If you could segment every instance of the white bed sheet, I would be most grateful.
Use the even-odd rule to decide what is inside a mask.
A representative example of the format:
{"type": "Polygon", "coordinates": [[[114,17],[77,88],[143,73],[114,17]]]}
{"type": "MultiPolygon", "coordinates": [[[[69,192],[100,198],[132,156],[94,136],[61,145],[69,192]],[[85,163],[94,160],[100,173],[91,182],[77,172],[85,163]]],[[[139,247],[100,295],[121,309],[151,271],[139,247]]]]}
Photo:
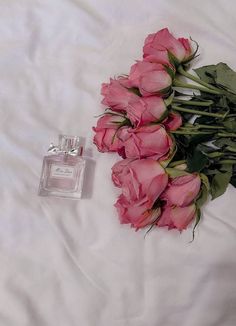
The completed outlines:
{"type": "Polygon", "coordinates": [[[126,226],[120,225],[113,205],[118,194],[110,179],[110,168],[119,156],[98,153],[92,144],[92,127],[97,120],[93,117],[101,112],[100,84],[115,75],[128,72],[130,65],[141,56],[142,44],[146,35],[167,26],[178,36],[191,36],[200,43],[200,58],[197,65],[216,63],[223,60],[236,69],[236,36],[235,27],[236,1],[210,0],[187,1],[159,0],[114,1],[102,0],[0,0],[0,182],[1,186],[0,201],[0,326],[177,326],[236,326],[236,233],[235,190],[230,186],[225,195],[207,205],[194,242],[190,244],[191,229],[181,234],[163,229],[153,230],[144,240],[144,231],[136,232],[126,226]],[[37,194],[42,158],[50,141],[56,142],[58,133],[77,134],[86,138],[86,154],[94,159],[89,168],[85,190],[85,198],[79,202],[49,198],[39,198],[37,194]]]}

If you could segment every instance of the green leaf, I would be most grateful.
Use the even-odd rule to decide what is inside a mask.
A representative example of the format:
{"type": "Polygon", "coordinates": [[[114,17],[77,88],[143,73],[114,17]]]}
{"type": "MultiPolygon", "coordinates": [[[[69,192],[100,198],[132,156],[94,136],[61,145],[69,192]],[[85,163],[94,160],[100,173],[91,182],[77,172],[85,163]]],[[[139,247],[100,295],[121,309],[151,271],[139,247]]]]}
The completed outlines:
{"type": "Polygon", "coordinates": [[[175,71],[174,70],[170,68],[170,66],[163,64],[165,65],[163,65],[166,71],[170,76],[173,80],[175,76],[175,71]]]}
{"type": "Polygon", "coordinates": [[[226,109],[226,110],[229,109],[227,98],[224,94],[222,97],[220,97],[219,101],[218,101],[216,106],[219,107],[226,109]]]}
{"type": "Polygon", "coordinates": [[[196,73],[200,78],[202,80],[205,82],[212,84],[215,84],[216,70],[216,65],[207,65],[209,66],[204,66],[193,70],[196,72],[196,73]]]}
{"type": "Polygon", "coordinates": [[[222,172],[230,172],[232,175],[233,171],[233,167],[232,164],[222,164],[219,170],[222,172]]]}
{"type": "Polygon", "coordinates": [[[198,197],[196,201],[197,206],[200,207],[206,202],[209,194],[210,186],[209,181],[206,175],[204,174],[200,174],[201,179],[202,183],[200,192],[199,193],[198,197]]]}
{"type": "Polygon", "coordinates": [[[229,170],[231,167],[231,171],[224,172],[220,172],[213,177],[211,184],[211,190],[212,200],[222,195],[226,190],[232,176],[232,166],[228,166],[229,170]]]}
{"type": "Polygon", "coordinates": [[[172,178],[174,178],[185,175],[189,175],[189,173],[184,171],[185,170],[181,170],[173,168],[167,168],[165,169],[168,175],[172,178]]]}
{"type": "MultiPolygon", "coordinates": [[[[204,66],[194,70],[201,80],[218,87],[221,88],[222,92],[227,98],[230,102],[236,104],[236,72],[231,69],[227,64],[221,62],[216,65],[214,65],[204,66]]],[[[202,92],[201,92],[201,97],[208,96],[202,92]]]]}
{"type": "Polygon", "coordinates": [[[201,207],[207,200],[209,193],[205,186],[206,185],[202,185],[199,195],[196,201],[196,204],[199,206],[197,207],[201,207]]]}
{"type": "Polygon", "coordinates": [[[170,106],[173,100],[175,95],[175,91],[172,91],[172,92],[169,97],[164,100],[166,106],[167,106],[168,108],[169,104],[170,106]]]}
{"type": "Polygon", "coordinates": [[[169,51],[167,49],[168,53],[168,57],[170,62],[176,67],[178,67],[180,65],[180,61],[169,51]]]}
{"type": "Polygon", "coordinates": [[[201,173],[200,172],[200,177],[202,182],[205,186],[208,191],[210,190],[210,184],[208,178],[205,174],[201,173]]]}
{"type": "Polygon", "coordinates": [[[235,117],[229,117],[231,118],[227,118],[224,122],[223,120],[223,124],[227,131],[231,132],[235,132],[236,128],[236,121],[235,117]]]}
{"type": "Polygon", "coordinates": [[[220,138],[216,140],[213,143],[213,145],[218,146],[216,147],[222,148],[228,146],[232,146],[230,147],[236,148],[236,142],[232,140],[229,138],[220,138]]]}
{"type": "Polygon", "coordinates": [[[201,67],[194,70],[196,73],[200,78],[202,80],[208,83],[213,84],[219,85],[228,90],[234,93],[236,93],[236,72],[230,68],[227,64],[221,62],[216,65],[210,65],[201,67]]]}
{"type": "Polygon", "coordinates": [[[230,68],[227,64],[221,62],[216,65],[216,83],[220,85],[225,87],[226,89],[231,91],[234,93],[236,93],[236,72],[230,68]]]}
{"type": "Polygon", "coordinates": [[[207,168],[202,171],[203,173],[204,171],[204,175],[205,173],[208,177],[216,174],[219,173],[219,169],[214,168],[210,167],[211,168],[207,168]]]}
{"type": "Polygon", "coordinates": [[[192,234],[192,238],[191,242],[193,242],[195,237],[195,232],[196,228],[198,225],[201,219],[201,215],[202,217],[201,211],[199,207],[197,207],[196,214],[196,219],[195,224],[193,228],[192,234]]]}
{"type": "MultiPolygon", "coordinates": [[[[164,160],[163,160],[160,162],[161,166],[165,168],[166,167],[167,167],[174,157],[176,153],[177,149],[177,146],[176,145],[170,150],[168,159],[164,160]]],[[[172,137],[173,141],[174,143],[174,140],[172,137]]]]}
{"type": "Polygon", "coordinates": [[[190,172],[199,172],[207,165],[208,161],[208,159],[206,155],[199,150],[197,149],[195,149],[193,153],[193,155],[189,155],[187,159],[187,164],[189,173],[190,172]]]}
{"type": "Polygon", "coordinates": [[[226,95],[228,99],[231,103],[236,104],[236,95],[232,94],[228,92],[225,92],[226,95]]]}
{"type": "Polygon", "coordinates": [[[236,103],[236,72],[231,69],[227,64],[221,62],[216,65],[216,84],[225,90],[224,93],[230,102],[235,103],[236,103]]]}
{"type": "Polygon", "coordinates": [[[226,146],[225,149],[226,151],[230,151],[231,152],[236,153],[236,145],[235,147],[236,143],[234,146],[226,146]]]}

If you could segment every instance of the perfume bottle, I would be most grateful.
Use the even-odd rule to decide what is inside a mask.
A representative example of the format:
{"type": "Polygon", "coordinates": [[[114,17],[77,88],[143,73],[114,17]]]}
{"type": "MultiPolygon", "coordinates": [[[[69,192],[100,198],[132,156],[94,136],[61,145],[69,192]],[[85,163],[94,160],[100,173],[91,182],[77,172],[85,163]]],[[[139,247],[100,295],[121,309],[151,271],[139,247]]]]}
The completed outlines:
{"type": "Polygon", "coordinates": [[[80,199],[82,194],[83,179],[84,175],[85,165],[85,161],[82,156],[83,148],[80,144],[79,137],[75,136],[59,135],[59,146],[51,145],[48,151],[48,155],[45,156],[43,161],[42,172],[40,180],[39,190],[38,194],[41,196],[52,196],[68,198],[75,199],[80,199]]]}

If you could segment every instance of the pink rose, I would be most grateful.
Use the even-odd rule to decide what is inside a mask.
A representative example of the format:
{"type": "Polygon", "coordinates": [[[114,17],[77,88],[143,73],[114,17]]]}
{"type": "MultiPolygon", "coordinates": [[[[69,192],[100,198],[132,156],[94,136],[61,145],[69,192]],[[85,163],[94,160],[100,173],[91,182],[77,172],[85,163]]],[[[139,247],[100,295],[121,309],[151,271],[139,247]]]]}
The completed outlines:
{"type": "Polygon", "coordinates": [[[121,187],[124,181],[124,180],[129,173],[129,164],[135,159],[125,159],[118,161],[112,168],[112,180],[113,182],[116,187],[121,187]]]}
{"type": "Polygon", "coordinates": [[[200,190],[201,184],[201,180],[199,175],[197,174],[187,174],[189,175],[185,175],[171,179],[170,180],[167,187],[165,191],[162,195],[162,199],[166,201],[169,206],[172,205],[180,206],[182,207],[187,206],[193,202],[196,198],[200,190]]]}
{"type": "Polygon", "coordinates": [[[129,104],[128,108],[127,109],[127,117],[129,118],[133,125],[137,126],[141,126],[147,124],[151,122],[156,122],[161,121],[166,114],[167,112],[167,108],[163,99],[159,97],[155,96],[151,96],[149,97],[145,97],[138,99],[140,100],[129,104]]]}
{"type": "Polygon", "coordinates": [[[143,53],[144,58],[151,57],[153,62],[153,57],[157,56],[157,62],[159,59],[161,63],[165,61],[169,61],[168,52],[172,54],[177,62],[181,63],[188,60],[192,53],[190,43],[188,39],[180,38],[178,39],[174,38],[167,28],[164,28],[156,33],[148,35],[145,42],[143,49],[143,53]]]}
{"type": "Polygon", "coordinates": [[[124,130],[119,136],[123,142],[126,158],[138,158],[140,159],[146,157],[151,157],[156,159],[159,159],[168,153],[172,148],[174,146],[172,138],[170,136],[162,125],[157,124],[155,125],[149,125],[136,128],[133,129],[129,128],[124,130]]]}
{"type": "Polygon", "coordinates": [[[118,199],[115,205],[118,211],[121,223],[130,223],[137,228],[143,227],[152,223],[155,217],[154,211],[151,210],[155,201],[157,200],[166,187],[168,181],[168,177],[161,165],[156,161],[151,159],[133,160],[126,159],[115,164],[112,169],[112,177],[114,184],[122,189],[122,194],[118,199]]]}
{"type": "Polygon", "coordinates": [[[163,51],[159,51],[154,55],[148,55],[144,57],[143,56],[143,61],[153,63],[161,64],[169,67],[173,70],[173,74],[175,74],[176,70],[175,67],[170,61],[168,56],[168,52],[165,50],[163,51]]]}
{"type": "Polygon", "coordinates": [[[178,38],[178,41],[182,44],[185,49],[185,60],[187,60],[192,54],[192,50],[189,40],[184,38],[178,38]]]}
{"type": "Polygon", "coordinates": [[[172,84],[172,79],[162,64],[152,63],[143,61],[139,61],[132,66],[130,72],[127,84],[131,87],[135,87],[139,88],[140,93],[144,96],[157,95],[162,95],[167,93],[172,84]]]}
{"type": "Polygon", "coordinates": [[[115,185],[122,188],[122,192],[125,197],[129,203],[132,203],[140,200],[140,199],[144,200],[149,203],[149,208],[151,208],[153,204],[166,187],[168,181],[168,177],[165,171],[161,165],[156,161],[151,159],[147,159],[135,160],[126,159],[118,162],[113,166],[112,171],[112,179],[115,185]]]}
{"type": "Polygon", "coordinates": [[[160,209],[153,210],[149,208],[149,204],[146,202],[141,200],[136,202],[131,205],[127,202],[127,200],[124,195],[120,195],[115,205],[116,209],[117,209],[121,225],[122,224],[131,224],[131,227],[133,227],[137,230],[146,226],[151,225],[155,222],[161,211],[160,209]]]}
{"type": "Polygon", "coordinates": [[[93,129],[96,133],[93,140],[95,144],[100,152],[115,152],[122,148],[122,143],[118,136],[122,129],[126,128],[125,127],[121,128],[118,130],[119,126],[124,122],[125,118],[122,117],[117,115],[116,115],[107,114],[98,119],[96,127],[93,127],[93,129]]]}
{"type": "Polygon", "coordinates": [[[180,114],[179,113],[171,112],[170,112],[167,118],[162,122],[167,130],[173,131],[179,128],[182,124],[182,118],[180,114]]]}
{"type": "Polygon", "coordinates": [[[193,204],[188,206],[182,207],[170,206],[166,206],[163,208],[161,216],[157,223],[157,226],[161,227],[165,227],[166,226],[170,229],[176,228],[180,231],[181,231],[187,227],[192,221],[195,216],[196,212],[196,206],[193,204]]]}
{"type": "Polygon", "coordinates": [[[137,101],[139,98],[139,96],[130,91],[125,87],[121,84],[125,83],[124,79],[117,80],[113,79],[110,79],[110,83],[103,83],[102,86],[101,93],[104,97],[104,98],[101,103],[111,108],[112,110],[117,111],[126,111],[126,109],[129,103],[132,103],[132,101],[137,101]]]}

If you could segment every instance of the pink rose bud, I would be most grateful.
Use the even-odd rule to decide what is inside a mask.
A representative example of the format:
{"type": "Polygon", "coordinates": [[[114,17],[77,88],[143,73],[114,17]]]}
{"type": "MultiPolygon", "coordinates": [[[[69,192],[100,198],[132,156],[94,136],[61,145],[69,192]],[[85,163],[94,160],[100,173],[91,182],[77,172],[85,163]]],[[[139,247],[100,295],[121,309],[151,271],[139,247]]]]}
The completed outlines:
{"type": "Polygon", "coordinates": [[[129,164],[135,159],[125,159],[118,161],[112,168],[112,180],[115,186],[121,188],[124,181],[124,180],[129,173],[129,164]]]}
{"type": "Polygon", "coordinates": [[[168,177],[164,169],[157,161],[150,159],[133,160],[129,159],[125,159],[118,162],[113,166],[112,171],[112,179],[115,185],[122,188],[122,192],[125,197],[129,203],[133,203],[137,201],[141,200],[148,204],[150,208],[166,187],[168,182],[168,177]]]}
{"type": "Polygon", "coordinates": [[[162,122],[167,130],[172,131],[176,130],[180,127],[181,127],[183,121],[182,120],[182,116],[178,113],[170,112],[167,118],[162,122]]]}
{"type": "Polygon", "coordinates": [[[127,127],[120,128],[118,131],[119,126],[126,120],[123,117],[116,115],[107,114],[98,119],[96,128],[95,126],[93,129],[96,133],[93,140],[95,144],[100,152],[115,152],[119,150],[123,146],[121,141],[118,136],[122,129],[126,128],[127,127]]]}
{"type": "Polygon", "coordinates": [[[127,109],[127,116],[130,120],[134,126],[140,126],[153,122],[158,122],[162,120],[165,116],[167,112],[167,108],[163,99],[159,97],[155,96],[150,96],[152,97],[144,97],[139,99],[139,101],[134,102],[130,104],[129,105],[127,109]]]}
{"type": "Polygon", "coordinates": [[[110,83],[103,83],[102,86],[101,93],[104,97],[104,98],[101,103],[111,108],[112,110],[117,111],[126,111],[127,107],[128,107],[129,103],[133,103],[131,102],[139,100],[139,96],[136,95],[121,84],[125,82],[124,81],[123,79],[118,80],[112,79],[110,79],[110,83]]]}
{"type": "Polygon", "coordinates": [[[180,206],[182,207],[187,206],[193,202],[196,198],[197,197],[200,190],[201,184],[201,180],[199,175],[197,174],[187,174],[189,175],[185,175],[178,177],[174,178],[170,180],[166,190],[165,191],[162,195],[162,199],[166,201],[169,206],[173,205],[180,206]]]}
{"type": "Polygon", "coordinates": [[[152,63],[143,61],[139,61],[131,67],[130,73],[128,78],[130,87],[135,87],[139,88],[140,93],[144,96],[157,95],[165,95],[169,90],[172,84],[172,79],[166,70],[166,68],[162,64],[152,63]]]}
{"type": "Polygon", "coordinates": [[[143,55],[146,60],[149,56],[153,63],[155,55],[157,57],[156,62],[160,62],[162,63],[169,60],[168,56],[168,52],[172,54],[176,61],[180,63],[187,60],[192,55],[192,50],[188,39],[181,38],[177,39],[171,34],[167,28],[164,28],[156,33],[148,35],[145,42],[143,49],[143,55]]]}
{"type": "Polygon", "coordinates": [[[138,158],[140,159],[146,157],[151,157],[157,160],[169,153],[173,146],[174,146],[173,141],[162,125],[157,124],[153,125],[144,126],[132,129],[130,128],[124,130],[120,135],[120,139],[124,142],[124,146],[125,154],[127,158],[138,158]]]}
{"type": "Polygon", "coordinates": [[[193,54],[192,51],[192,50],[189,40],[184,38],[178,38],[178,41],[182,44],[185,49],[185,55],[184,60],[188,60],[189,57],[193,54]]]}
{"type": "Polygon", "coordinates": [[[154,224],[161,212],[160,208],[155,210],[150,209],[148,203],[145,203],[147,202],[141,200],[136,202],[132,204],[128,203],[126,198],[124,195],[120,195],[115,205],[117,209],[121,225],[122,224],[126,224],[130,223],[132,228],[133,226],[137,230],[146,226],[154,224]]]}
{"type": "Polygon", "coordinates": [[[172,229],[176,228],[180,231],[187,228],[187,226],[191,223],[195,216],[196,212],[196,207],[194,204],[187,206],[184,207],[166,206],[163,208],[161,216],[157,223],[157,226],[162,227],[168,227],[168,229],[172,229]]]}

